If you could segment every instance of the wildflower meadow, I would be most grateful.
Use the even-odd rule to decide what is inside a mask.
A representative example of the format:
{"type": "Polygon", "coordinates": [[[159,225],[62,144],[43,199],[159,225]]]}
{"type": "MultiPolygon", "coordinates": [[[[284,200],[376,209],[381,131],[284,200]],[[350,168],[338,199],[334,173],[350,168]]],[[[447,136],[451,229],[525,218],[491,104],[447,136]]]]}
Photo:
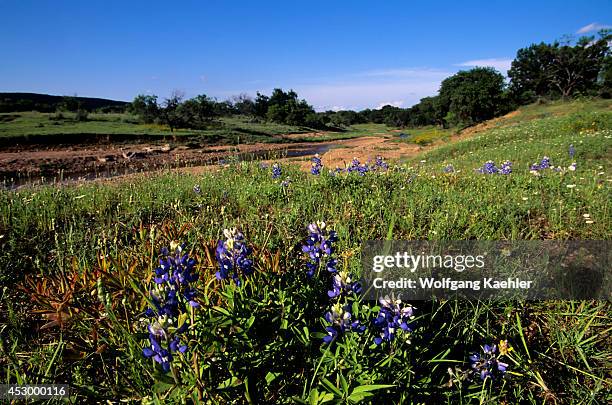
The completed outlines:
{"type": "Polygon", "coordinates": [[[367,160],[354,159],[342,167],[327,167],[323,156],[304,157],[308,170],[288,162],[271,160],[268,164],[236,161],[201,174],[170,171],[102,182],[42,186],[0,191],[1,373],[2,383],[69,384],[72,403],[118,401],[152,403],[297,403],[308,404],[341,403],[608,403],[611,398],[611,307],[608,301],[435,300],[406,302],[392,295],[373,302],[363,297],[361,246],[367,240],[511,240],[568,239],[605,240],[610,239],[612,112],[604,111],[545,117],[493,128],[466,139],[432,148],[407,159],[385,159],[385,150],[367,160]]]}

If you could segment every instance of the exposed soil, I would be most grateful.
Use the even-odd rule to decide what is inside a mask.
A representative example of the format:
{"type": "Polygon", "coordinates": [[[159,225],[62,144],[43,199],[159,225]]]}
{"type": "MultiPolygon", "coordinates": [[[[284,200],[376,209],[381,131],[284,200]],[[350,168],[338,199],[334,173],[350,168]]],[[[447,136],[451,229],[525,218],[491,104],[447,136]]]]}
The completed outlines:
{"type": "MultiPolygon", "coordinates": [[[[438,141],[425,147],[403,142],[397,142],[394,131],[380,135],[357,138],[322,142],[299,142],[289,143],[285,141],[299,138],[318,137],[326,133],[289,134],[278,137],[286,142],[248,144],[235,146],[227,145],[216,146],[196,145],[185,143],[140,142],[69,144],[60,145],[38,144],[7,146],[0,148],[0,178],[15,186],[34,182],[43,177],[49,180],[57,179],[72,180],[105,178],[169,168],[179,168],[191,172],[202,172],[226,163],[229,158],[236,157],[241,160],[254,160],[290,162],[298,164],[304,169],[310,168],[310,156],[319,153],[325,168],[346,167],[354,157],[364,162],[379,156],[392,160],[414,156],[424,150],[434,148],[444,141],[438,141]]],[[[506,116],[467,129],[451,138],[452,142],[472,136],[495,125],[506,116]]]]}
{"type": "Polygon", "coordinates": [[[17,183],[24,183],[44,177],[52,179],[61,176],[65,178],[85,178],[106,177],[142,171],[149,171],[163,168],[218,164],[234,156],[242,160],[262,159],[276,154],[278,157],[307,155],[325,151],[332,146],[332,142],[301,142],[299,143],[260,143],[245,145],[201,146],[185,144],[143,143],[102,144],[94,145],[22,145],[0,149],[0,179],[13,179],[17,183]]]}

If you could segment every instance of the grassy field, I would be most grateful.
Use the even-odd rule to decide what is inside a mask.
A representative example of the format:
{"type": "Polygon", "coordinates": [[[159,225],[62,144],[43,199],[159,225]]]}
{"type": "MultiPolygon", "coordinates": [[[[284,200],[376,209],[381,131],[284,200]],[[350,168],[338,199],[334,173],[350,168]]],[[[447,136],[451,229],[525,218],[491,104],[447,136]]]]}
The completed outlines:
{"type": "Polygon", "coordinates": [[[10,113],[0,114],[0,138],[13,138],[55,136],[75,134],[111,135],[133,135],[135,139],[142,135],[159,136],[170,136],[198,138],[204,141],[209,140],[224,140],[234,142],[270,141],[273,136],[282,134],[311,132],[312,129],[266,122],[262,123],[255,122],[245,117],[224,117],[212,122],[209,129],[197,130],[179,129],[173,132],[165,125],[149,124],[140,124],[135,116],[128,114],[89,114],[87,121],[76,121],[73,113],[62,113],[63,118],[58,119],[56,114],[28,112],[24,113],[10,113]]]}
{"type": "Polygon", "coordinates": [[[312,142],[354,138],[360,136],[387,132],[387,126],[380,124],[358,124],[344,131],[327,132],[323,135],[286,138],[280,138],[279,135],[318,132],[314,129],[267,122],[258,122],[243,116],[222,117],[212,122],[209,128],[201,130],[179,129],[173,132],[165,125],[138,123],[137,117],[129,114],[89,114],[87,121],[76,121],[74,113],[62,113],[62,118],[58,118],[58,114],[54,113],[24,112],[20,113],[0,113],[0,137],[14,141],[21,139],[34,138],[39,139],[53,137],[58,140],[73,135],[92,135],[107,136],[111,139],[119,136],[123,139],[137,139],[144,136],[151,137],[171,137],[195,139],[205,143],[219,142],[226,143],[279,142],[312,142]]]}
{"type": "MultiPolygon", "coordinates": [[[[359,277],[362,241],[374,239],[437,240],[610,239],[611,219],[612,111],[604,103],[559,114],[545,112],[565,108],[561,105],[545,107],[531,119],[500,125],[463,141],[445,144],[411,160],[392,163],[389,171],[332,175],[314,176],[287,165],[278,179],[256,163],[241,163],[202,175],[168,172],[109,182],[0,192],[0,374],[3,383],[70,383],[76,402],[122,398],[133,401],[172,402],[187,397],[212,403],[465,403],[605,403],[610,401],[612,352],[610,302],[591,301],[435,301],[415,303],[412,333],[399,333],[393,341],[375,344],[376,331],[371,321],[381,307],[352,296],[343,298],[366,329],[360,333],[347,331],[327,345],[322,340],[330,323],[323,318],[336,299],[328,297],[330,279],[325,271],[307,278],[305,256],[300,247],[308,237],[307,224],[324,220],[339,236],[334,245],[339,268],[359,277]],[[144,313],[157,295],[150,293],[161,249],[183,241],[200,279],[191,283],[197,291],[198,309],[185,306],[178,322],[189,326],[180,339],[188,348],[184,354],[175,353],[168,373],[142,352],[150,345],[144,313]],[[252,250],[254,274],[242,276],[240,286],[229,280],[216,280],[215,248],[225,228],[239,227],[252,250]],[[506,375],[482,380],[471,373],[469,355],[504,340],[513,349],[499,358],[508,364],[506,375]],[[488,161],[512,161],[512,174],[488,175],[474,171],[488,161]],[[530,173],[530,165],[546,156],[556,168],[530,173]],[[576,147],[575,157],[567,155],[570,144],[576,147]]],[[[176,324],[165,329],[177,337],[176,324]]]]}

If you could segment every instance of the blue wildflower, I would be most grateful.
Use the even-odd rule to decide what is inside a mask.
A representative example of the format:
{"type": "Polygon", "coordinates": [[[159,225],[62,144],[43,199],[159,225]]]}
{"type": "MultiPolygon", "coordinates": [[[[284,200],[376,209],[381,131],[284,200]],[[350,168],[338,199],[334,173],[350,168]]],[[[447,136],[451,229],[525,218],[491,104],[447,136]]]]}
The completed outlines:
{"type": "Polygon", "coordinates": [[[347,173],[357,172],[360,176],[364,176],[369,170],[368,166],[365,164],[361,164],[359,160],[357,158],[353,158],[352,162],[351,163],[347,168],[347,173]]]}
{"type": "Polygon", "coordinates": [[[361,334],[365,329],[365,326],[360,324],[359,320],[354,320],[348,306],[344,306],[338,302],[331,306],[330,311],[325,314],[325,319],[329,324],[326,328],[327,334],[323,339],[324,343],[330,343],[339,336],[347,332],[353,331],[361,334]]]}
{"type": "Polygon", "coordinates": [[[240,275],[249,276],[253,271],[253,262],[249,257],[251,250],[247,245],[243,234],[235,228],[224,230],[225,240],[219,240],[216,251],[216,256],[219,266],[219,270],[216,274],[217,279],[221,280],[231,277],[236,284],[240,284],[240,275]]]}
{"type": "Polygon", "coordinates": [[[389,166],[385,160],[382,156],[376,156],[376,160],[374,162],[374,166],[376,169],[377,170],[385,170],[389,169],[389,166]]]}
{"type": "Polygon", "coordinates": [[[508,161],[503,162],[501,168],[498,168],[493,161],[489,160],[480,168],[476,169],[479,173],[486,174],[499,174],[506,175],[511,173],[512,171],[511,167],[512,163],[508,161]]]}
{"type": "Polygon", "coordinates": [[[572,160],[575,156],[576,150],[573,144],[570,144],[569,149],[569,155],[572,160]]]}
{"type": "Polygon", "coordinates": [[[443,172],[448,174],[449,173],[453,173],[455,171],[453,165],[451,164],[449,164],[443,168],[443,172]]]}
{"type": "Polygon", "coordinates": [[[279,163],[274,163],[272,167],[272,178],[275,179],[279,178],[282,174],[282,171],[279,163]]]}
{"type": "Polygon", "coordinates": [[[498,360],[499,355],[497,352],[497,347],[495,344],[491,345],[485,344],[482,348],[484,353],[475,353],[469,356],[472,368],[474,373],[484,380],[488,377],[492,378],[499,373],[503,374],[507,371],[508,364],[498,360]]]}
{"type": "Polygon", "coordinates": [[[148,358],[152,358],[161,365],[163,372],[169,372],[173,358],[173,353],[179,352],[184,354],[188,349],[187,345],[181,343],[180,338],[180,334],[186,330],[186,321],[187,317],[186,314],[178,320],[183,323],[177,328],[173,326],[175,320],[165,315],[161,316],[148,325],[150,347],[143,348],[143,355],[148,358]]]}
{"type": "Polygon", "coordinates": [[[194,184],[193,191],[195,194],[199,194],[201,193],[201,189],[199,185],[195,185],[194,184]]]}
{"type": "Polygon", "coordinates": [[[333,243],[337,241],[337,236],[335,231],[328,231],[326,228],[326,223],[321,221],[307,225],[309,234],[302,247],[302,251],[308,254],[309,260],[307,264],[307,275],[311,278],[319,267],[321,259],[324,257],[328,258],[326,268],[331,273],[337,272],[335,268],[337,261],[331,257],[333,253],[333,243]]]}
{"type": "Polygon", "coordinates": [[[181,335],[188,330],[188,307],[199,307],[199,303],[196,301],[197,291],[190,285],[199,278],[194,271],[196,261],[183,252],[184,245],[171,244],[172,253],[166,248],[162,249],[158,267],[154,271],[154,287],[149,291],[151,306],[145,312],[145,316],[150,319],[148,326],[150,346],[143,349],[143,355],[148,358],[152,358],[161,365],[163,372],[169,372],[174,352],[185,353],[188,345],[181,344],[181,335]]]}
{"type": "Polygon", "coordinates": [[[539,163],[535,163],[530,166],[530,171],[536,171],[543,170],[549,168],[550,168],[550,158],[546,156],[544,156],[539,163]]]}
{"type": "MultiPolygon", "coordinates": [[[[161,249],[162,255],[159,260],[159,265],[154,271],[154,280],[156,284],[171,287],[166,299],[172,297],[181,291],[185,298],[194,297],[195,292],[190,285],[198,279],[198,275],[194,271],[196,261],[187,254],[183,252],[185,245],[176,245],[170,247],[175,249],[172,255],[166,247],[161,249]]],[[[198,306],[197,302],[191,299],[186,299],[191,306],[198,306]]],[[[152,292],[152,299],[154,297],[152,292]]]]}
{"type": "Polygon", "coordinates": [[[512,164],[510,161],[506,161],[504,162],[503,162],[501,167],[499,171],[500,174],[506,175],[512,173],[512,164]]]}
{"type": "Polygon", "coordinates": [[[498,172],[498,169],[493,161],[489,160],[481,167],[483,168],[478,169],[479,172],[485,174],[493,174],[498,172]]]}
{"type": "Polygon", "coordinates": [[[410,305],[404,305],[400,299],[386,297],[379,300],[381,307],[377,316],[373,321],[374,328],[378,329],[379,335],[373,339],[378,346],[384,341],[389,342],[394,339],[398,332],[405,333],[405,337],[408,338],[411,331],[410,323],[413,317],[413,307],[410,305]]]}
{"type": "Polygon", "coordinates": [[[290,177],[288,177],[280,183],[283,188],[288,188],[290,186],[291,182],[291,181],[290,177]]]}
{"type": "MultiPolygon", "coordinates": [[[[334,298],[351,294],[357,294],[361,293],[362,289],[360,283],[352,280],[350,275],[347,270],[336,271],[335,266],[337,260],[333,260],[334,264],[333,269],[335,273],[332,282],[332,290],[328,291],[328,295],[330,298],[334,298]]],[[[329,269],[329,262],[328,264],[328,271],[329,269]]]]}
{"type": "Polygon", "coordinates": [[[321,159],[319,155],[320,154],[315,154],[315,156],[311,159],[312,163],[311,172],[314,175],[320,175],[321,171],[323,167],[321,159]]]}

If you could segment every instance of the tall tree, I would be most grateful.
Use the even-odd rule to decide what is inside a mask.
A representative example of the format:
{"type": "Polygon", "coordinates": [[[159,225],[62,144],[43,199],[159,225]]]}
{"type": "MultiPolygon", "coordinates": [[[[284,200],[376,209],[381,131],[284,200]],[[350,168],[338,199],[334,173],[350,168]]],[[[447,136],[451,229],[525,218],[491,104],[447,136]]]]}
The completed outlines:
{"type": "Polygon", "coordinates": [[[580,94],[595,94],[602,89],[607,67],[607,61],[610,56],[610,43],[612,36],[609,30],[602,30],[597,40],[593,37],[582,37],[573,45],[569,42],[561,43],[557,41],[551,44],[539,43],[519,50],[508,73],[511,82],[510,91],[514,98],[521,103],[531,102],[537,97],[568,97],[580,94]]]}
{"type": "Polygon", "coordinates": [[[144,95],[140,94],[135,97],[128,107],[128,111],[139,116],[140,120],[146,123],[153,123],[160,115],[160,108],[157,102],[157,96],[153,95],[144,95]]]}
{"type": "Polygon", "coordinates": [[[552,90],[552,85],[550,81],[550,70],[553,65],[558,44],[547,44],[543,43],[537,44],[533,44],[526,48],[519,49],[516,57],[512,62],[508,75],[511,81],[510,90],[514,97],[522,103],[530,102],[536,97],[541,97],[549,95],[552,90]]]}
{"type": "Polygon", "coordinates": [[[485,67],[478,67],[467,71],[461,71],[443,81],[439,92],[440,102],[439,107],[441,112],[448,111],[446,119],[450,124],[469,125],[489,119],[505,111],[507,105],[504,95],[505,84],[503,76],[493,68],[485,67]]]}
{"type": "Polygon", "coordinates": [[[163,122],[167,124],[170,127],[171,133],[183,123],[179,108],[181,104],[184,97],[184,93],[174,90],[169,98],[165,98],[163,105],[162,116],[163,122]]]}

